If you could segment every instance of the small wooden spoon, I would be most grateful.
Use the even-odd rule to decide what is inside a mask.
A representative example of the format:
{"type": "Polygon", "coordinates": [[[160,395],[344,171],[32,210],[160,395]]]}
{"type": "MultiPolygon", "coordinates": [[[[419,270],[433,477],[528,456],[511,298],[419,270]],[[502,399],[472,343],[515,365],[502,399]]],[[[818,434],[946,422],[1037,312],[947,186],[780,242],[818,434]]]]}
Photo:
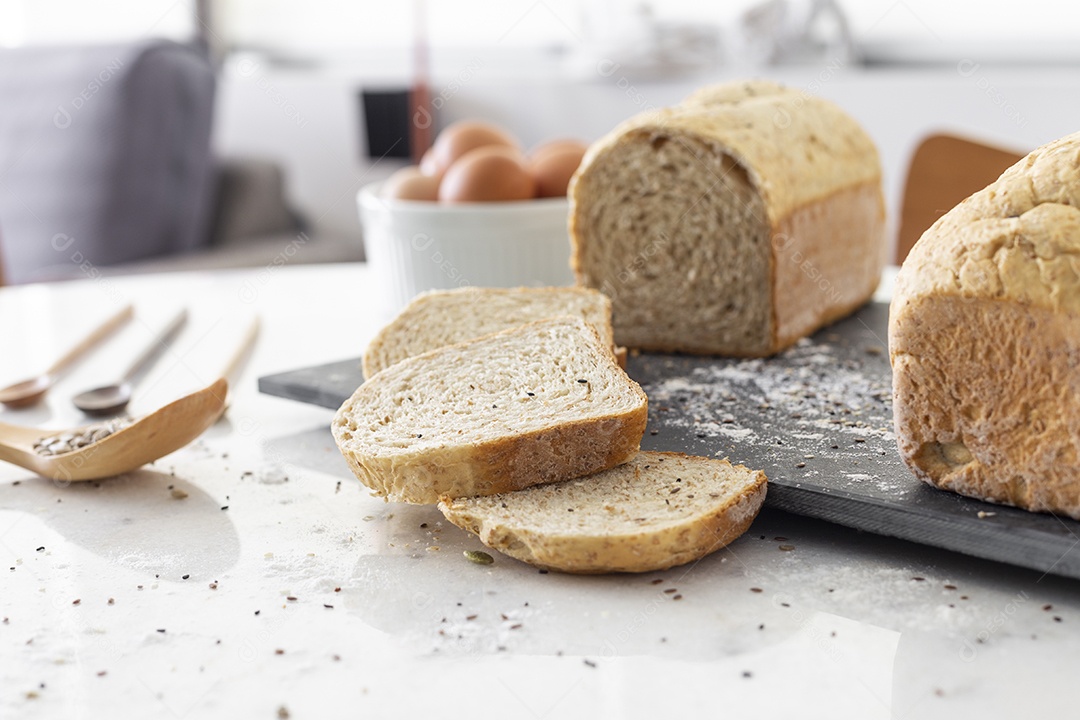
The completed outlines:
{"type": "Polygon", "coordinates": [[[0,403],[10,408],[20,408],[29,406],[39,401],[61,375],[95,346],[126,323],[133,315],[133,307],[129,304],[102,323],[56,361],[42,374],[0,389],[0,403]]]}
{"type": "Polygon", "coordinates": [[[187,320],[187,310],[183,309],[157,334],[138,358],[133,362],[120,379],[108,385],[98,386],[75,395],[72,399],[75,406],[87,415],[100,416],[117,414],[126,408],[132,397],[137,382],[169,346],[170,341],[176,336],[187,320]]]}
{"type": "Polygon", "coordinates": [[[105,478],[131,471],[187,445],[217,421],[224,409],[229,383],[223,377],[205,388],[183,397],[135,421],[130,425],[94,443],[64,454],[49,456],[34,451],[34,445],[43,438],[73,431],[45,431],[0,423],[0,459],[57,481],[81,481],[105,478]]]}

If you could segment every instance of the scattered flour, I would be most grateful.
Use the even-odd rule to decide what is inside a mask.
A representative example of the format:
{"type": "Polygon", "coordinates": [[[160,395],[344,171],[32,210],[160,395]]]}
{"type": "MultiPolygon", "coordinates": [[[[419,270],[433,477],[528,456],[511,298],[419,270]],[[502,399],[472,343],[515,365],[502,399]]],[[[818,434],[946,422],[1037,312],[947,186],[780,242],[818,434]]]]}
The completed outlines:
{"type": "Polygon", "coordinates": [[[894,460],[896,451],[891,418],[891,392],[889,373],[880,366],[884,360],[879,353],[864,352],[862,348],[840,346],[826,341],[805,339],[775,358],[732,360],[677,357],[665,360],[661,379],[643,385],[650,399],[651,428],[680,428],[699,440],[712,440],[718,455],[728,454],[739,462],[767,461],[784,472],[777,479],[803,479],[819,475],[833,477],[842,484],[873,485],[881,492],[893,493],[913,485],[907,473],[897,474],[894,460]],[[821,472],[814,459],[830,460],[834,469],[821,472]],[[851,472],[835,469],[836,464],[855,466],[851,472]]]}

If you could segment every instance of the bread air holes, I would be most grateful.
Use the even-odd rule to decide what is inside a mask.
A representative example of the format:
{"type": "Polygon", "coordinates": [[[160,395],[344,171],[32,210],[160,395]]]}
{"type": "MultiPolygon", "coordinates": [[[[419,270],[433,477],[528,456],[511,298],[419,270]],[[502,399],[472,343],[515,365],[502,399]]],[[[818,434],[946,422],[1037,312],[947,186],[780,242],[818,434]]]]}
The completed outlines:
{"type": "Polygon", "coordinates": [[[948,474],[960,469],[974,461],[974,456],[963,442],[946,442],[931,441],[922,444],[915,455],[915,459],[918,464],[929,472],[939,474],[948,474]]]}
{"type": "Polygon", "coordinates": [[[658,151],[668,142],[670,138],[664,135],[656,135],[651,138],[650,143],[653,150],[658,151]]]}

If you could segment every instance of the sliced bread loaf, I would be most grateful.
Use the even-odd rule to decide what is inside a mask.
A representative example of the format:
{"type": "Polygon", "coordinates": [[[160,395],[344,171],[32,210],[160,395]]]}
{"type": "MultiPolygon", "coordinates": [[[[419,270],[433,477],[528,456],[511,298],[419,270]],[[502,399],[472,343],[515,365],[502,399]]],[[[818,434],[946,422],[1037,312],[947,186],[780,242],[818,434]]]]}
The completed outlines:
{"type": "Polygon", "coordinates": [[[1006,171],[999,179],[952,209],[925,232],[908,255],[897,278],[890,311],[889,344],[894,376],[894,415],[900,455],[916,475],[935,486],[985,500],[1080,518],[1080,162],[1079,132],[1043,146],[1006,171]]]}
{"type": "Polygon", "coordinates": [[[595,290],[567,287],[531,288],[468,288],[434,291],[419,295],[388,325],[379,332],[369,345],[363,357],[364,375],[369,378],[381,370],[405,359],[438,348],[516,327],[533,321],[560,316],[579,317],[593,326],[606,346],[611,347],[613,334],[611,322],[611,304],[607,297],[595,290]]]}
{"type": "Polygon", "coordinates": [[[722,460],[658,452],[641,452],[628,463],[589,477],[487,497],[443,499],[438,507],[451,522],[477,535],[485,545],[530,564],[571,573],[642,572],[664,569],[696,560],[730,543],[747,529],[758,512],[766,494],[766,475],[722,460]]]}
{"type": "Polygon", "coordinates": [[[885,258],[884,205],[878,156],[872,140],[852,118],[825,100],[769,82],[758,81],[705,88],[674,108],[646,112],[627,121],[590,147],[570,186],[571,261],[579,285],[600,289],[612,299],[615,343],[633,348],[747,356],[770,355],[861,305],[873,294],[885,258]]]}
{"type": "Polygon", "coordinates": [[[642,389],[617,366],[608,344],[601,341],[595,329],[580,319],[567,317],[540,321],[464,343],[439,348],[393,365],[365,382],[339,410],[331,426],[338,445],[356,476],[379,496],[412,503],[434,503],[442,496],[488,495],[591,474],[626,461],[637,451],[647,420],[647,399],[642,389]]]}

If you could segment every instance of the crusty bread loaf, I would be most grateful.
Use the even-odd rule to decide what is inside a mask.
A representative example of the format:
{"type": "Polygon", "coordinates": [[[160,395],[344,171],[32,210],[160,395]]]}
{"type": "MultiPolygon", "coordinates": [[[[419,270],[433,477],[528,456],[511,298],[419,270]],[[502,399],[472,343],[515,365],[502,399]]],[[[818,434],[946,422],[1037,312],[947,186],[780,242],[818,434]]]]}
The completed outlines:
{"type": "Polygon", "coordinates": [[[585,478],[482,498],[443,499],[439,508],[451,522],[477,535],[485,545],[534,565],[574,573],[639,572],[659,570],[693,561],[730,543],[747,529],[762,505],[766,492],[765,474],[721,460],[658,452],[642,452],[628,463],[585,478]]]}
{"type": "Polygon", "coordinates": [[[433,504],[441,496],[487,495],[590,474],[626,461],[637,451],[647,419],[647,400],[640,387],[617,366],[608,344],[601,341],[595,329],[580,319],[567,317],[540,321],[464,343],[440,348],[400,362],[369,378],[339,410],[331,426],[335,440],[356,476],[377,494],[398,501],[433,504]]]}
{"type": "Polygon", "coordinates": [[[858,307],[873,295],[884,260],[884,206],[878,157],[872,141],[853,119],[828,102],[804,92],[760,81],[705,88],[674,108],[645,112],[622,124],[590,148],[570,185],[572,264],[579,285],[598,288],[612,299],[616,343],[634,348],[747,356],[768,356],[858,307]]]}
{"type": "Polygon", "coordinates": [[[894,414],[900,454],[916,475],[933,485],[969,496],[1034,510],[1058,512],[1080,518],[1080,136],[1076,133],[1038,149],[942,217],[916,242],[897,279],[890,314],[889,343],[894,375],[894,414]]]}
{"type": "Polygon", "coordinates": [[[612,347],[611,307],[609,300],[601,293],[590,289],[565,287],[535,288],[467,288],[431,291],[418,296],[388,325],[381,330],[370,343],[363,357],[364,376],[370,378],[379,371],[402,360],[434,349],[523,325],[538,320],[560,316],[580,317],[593,326],[607,346],[612,347]]]}

